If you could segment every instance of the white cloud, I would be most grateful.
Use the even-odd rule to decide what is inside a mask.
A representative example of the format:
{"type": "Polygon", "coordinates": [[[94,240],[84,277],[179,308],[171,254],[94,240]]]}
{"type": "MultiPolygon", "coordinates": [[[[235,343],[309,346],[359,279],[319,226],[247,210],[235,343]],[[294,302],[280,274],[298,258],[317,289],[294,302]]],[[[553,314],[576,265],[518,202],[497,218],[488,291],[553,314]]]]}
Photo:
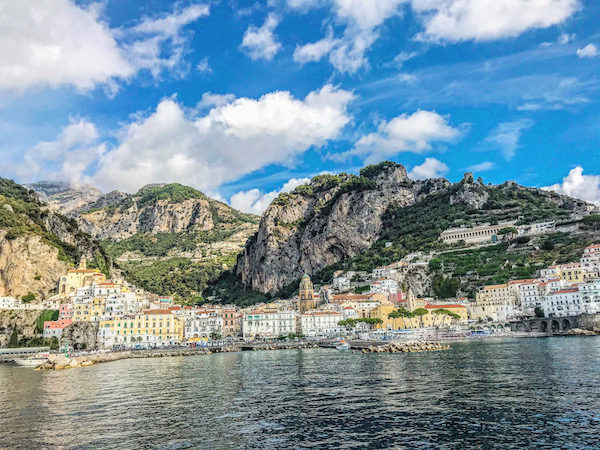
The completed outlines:
{"type": "Polygon", "coordinates": [[[38,0],[34,1],[0,2],[0,28],[2,32],[0,43],[0,89],[11,89],[22,91],[32,87],[49,87],[54,88],[69,84],[80,90],[89,90],[101,84],[114,93],[117,89],[116,80],[128,80],[140,70],[148,70],[156,77],[163,69],[176,70],[181,62],[186,42],[180,28],[209,12],[206,5],[195,5],[171,14],[166,14],[154,19],[145,18],[137,26],[113,30],[101,19],[100,4],[93,4],[86,8],[67,0],[38,0]]]}
{"type": "Polygon", "coordinates": [[[218,107],[223,106],[235,100],[235,94],[216,94],[209,92],[203,93],[201,101],[198,103],[198,107],[203,108],[216,106],[218,107]]]}
{"type": "Polygon", "coordinates": [[[598,56],[598,51],[597,47],[593,44],[591,44],[591,43],[580,49],[577,49],[576,53],[579,58],[590,58],[598,56]]]}
{"type": "Polygon", "coordinates": [[[99,134],[95,126],[85,119],[71,120],[69,125],[63,128],[56,140],[41,142],[24,152],[22,164],[14,164],[9,168],[18,176],[33,181],[41,179],[49,180],[68,181],[72,183],[80,183],[87,179],[85,173],[89,166],[102,155],[105,150],[105,146],[97,143],[99,134]]]}
{"type": "Polygon", "coordinates": [[[279,23],[279,20],[277,16],[273,14],[269,14],[263,25],[260,28],[252,25],[246,31],[242,40],[241,47],[246,50],[252,59],[264,59],[271,60],[279,50],[281,48],[281,44],[277,42],[273,32],[279,23]]]}
{"type": "Polygon", "coordinates": [[[516,151],[520,146],[519,141],[524,131],[530,128],[534,125],[534,121],[530,119],[522,119],[516,121],[500,123],[485,139],[484,143],[496,150],[500,151],[507,161],[511,160],[515,155],[516,151]]]}
{"type": "Polygon", "coordinates": [[[369,64],[365,54],[379,37],[379,28],[387,19],[402,14],[400,6],[408,0],[381,0],[375,1],[353,0],[330,0],[326,2],[321,2],[302,0],[288,0],[288,6],[304,9],[321,6],[325,3],[329,5],[337,23],[345,26],[343,34],[338,37],[334,37],[330,27],[328,29],[327,36],[318,41],[299,46],[295,49],[294,60],[302,64],[312,61],[318,61],[328,55],[330,63],[339,71],[345,73],[354,73],[369,64]]]}
{"type": "Polygon", "coordinates": [[[366,162],[373,162],[391,156],[400,152],[424,153],[431,150],[433,142],[449,142],[460,136],[460,130],[448,124],[448,118],[440,115],[433,111],[419,110],[411,115],[403,114],[389,121],[379,124],[378,131],[361,137],[353,149],[341,154],[331,155],[332,159],[340,160],[352,156],[361,156],[366,158],[366,162]]]}
{"type": "Polygon", "coordinates": [[[246,191],[240,191],[232,195],[230,201],[230,206],[241,211],[259,215],[266,210],[270,203],[282,192],[290,192],[298,186],[311,182],[309,178],[303,178],[299,179],[293,178],[283,185],[281,189],[273,191],[267,193],[263,193],[257,188],[246,191]]]}
{"type": "Polygon", "coordinates": [[[212,74],[213,70],[209,63],[208,58],[209,57],[205,57],[197,63],[196,68],[197,71],[201,73],[208,74],[212,74]]]}
{"type": "Polygon", "coordinates": [[[467,168],[468,171],[473,172],[480,172],[492,170],[495,166],[494,162],[486,161],[480,163],[474,164],[468,167],[467,168]]]}
{"type": "Polygon", "coordinates": [[[425,30],[416,37],[419,39],[429,41],[444,41],[457,42],[470,40],[485,41],[517,36],[528,30],[545,28],[562,23],[580,8],[579,0],[422,0],[412,0],[412,7],[422,20],[425,30]]]}
{"type": "Polygon", "coordinates": [[[311,92],[302,100],[294,98],[289,92],[272,92],[257,99],[241,98],[216,106],[203,115],[186,116],[183,108],[174,99],[165,99],[160,102],[155,112],[124,127],[119,135],[119,145],[103,155],[98,163],[99,167],[93,178],[96,185],[107,190],[119,189],[131,192],[148,183],[180,181],[203,190],[209,190],[271,164],[290,164],[299,155],[314,146],[319,146],[336,137],[350,120],[347,107],[354,97],[352,93],[327,85],[320,90],[311,92]]]}
{"type": "Polygon", "coordinates": [[[413,179],[418,180],[443,177],[449,170],[449,167],[444,163],[440,161],[435,158],[430,157],[426,158],[423,164],[416,166],[408,173],[409,177],[413,179]]]}
{"type": "Polygon", "coordinates": [[[326,37],[318,41],[300,46],[296,47],[293,57],[296,62],[303,64],[320,60],[324,57],[338,44],[339,40],[333,38],[331,28],[330,31],[326,37]]]}
{"type": "Polygon", "coordinates": [[[581,199],[595,204],[600,206],[600,175],[583,175],[584,170],[580,165],[570,171],[568,175],[564,178],[562,183],[555,184],[551,186],[545,187],[542,189],[554,191],[558,193],[581,199]]]}

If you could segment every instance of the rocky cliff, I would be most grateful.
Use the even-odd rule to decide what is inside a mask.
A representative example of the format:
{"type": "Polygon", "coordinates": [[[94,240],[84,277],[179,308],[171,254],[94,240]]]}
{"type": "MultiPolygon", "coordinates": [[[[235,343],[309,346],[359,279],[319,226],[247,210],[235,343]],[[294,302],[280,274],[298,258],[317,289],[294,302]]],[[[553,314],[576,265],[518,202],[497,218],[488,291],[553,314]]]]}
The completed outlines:
{"type": "Polygon", "coordinates": [[[104,248],[130,276],[130,280],[149,290],[162,294],[200,295],[207,281],[215,277],[224,269],[231,268],[249,237],[257,231],[259,218],[236,210],[221,202],[217,201],[190,187],[177,184],[154,184],[143,187],[134,195],[116,191],[98,197],[92,188],[73,187],[72,191],[48,188],[48,183],[37,183],[30,186],[36,189],[44,188],[37,193],[52,202],[54,206],[76,221],[82,230],[101,242],[104,248]],[[81,192],[87,192],[91,201],[76,204],[85,197],[81,192]]]}
{"type": "Polygon", "coordinates": [[[97,201],[103,195],[101,191],[93,186],[85,185],[77,185],[64,182],[58,182],[43,181],[24,185],[25,188],[35,191],[38,194],[41,201],[47,204],[53,209],[63,214],[66,214],[89,203],[97,201]]]}
{"type": "Polygon", "coordinates": [[[103,251],[96,242],[80,231],[75,221],[58,214],[41,202],[35,194],[9,180],[0,178],[0,290],[3,294],[19,298],[30,293],[35,295],[36,300],[40,301],[51,295],[57,286],[58,278],[71,266],[78,263],[83,255],[90,261],[90,265],[106,272],[110,265],[103,251]]]}
{"type": "Polygon", "coordinates": [[[498,186],[486,186],[480,181],[474,182],[472,174],[466,174],[462,181],[453,185],[445,179],[411,181],[402,165],[390,162],[384,162],[361,170],[360,177],[345,174],[320,176],[289,194],[281,194],[263,214],[257,234],[249,240],[237,266],[237,272],[244,284],[260,292],[273,294],[300,278],[303,273],[313,274],[361,254],[371,252],[370,259],[361,269],[369,270],[390,258],[400,257],[408,252],[438,246],[437,238],[446,227],[477,222],[494,222],[511,219],[529,222],[551,218],[565,219],[587,212],[587,203],[552,193],[519,186],[511,182],[498,186]]]}

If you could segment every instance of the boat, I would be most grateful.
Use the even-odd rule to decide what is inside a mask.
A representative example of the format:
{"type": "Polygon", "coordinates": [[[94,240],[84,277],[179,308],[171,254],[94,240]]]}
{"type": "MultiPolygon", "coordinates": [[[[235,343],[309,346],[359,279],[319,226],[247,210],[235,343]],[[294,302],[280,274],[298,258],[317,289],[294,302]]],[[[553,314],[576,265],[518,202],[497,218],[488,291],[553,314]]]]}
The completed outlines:
{"type": "Polygon", "coordinates": [[[336,349],[341,350],[350,350],[350,345],[345,341],[341,341],[336,345],[336,349]]]}
{"type": "Polygon", "coordinates": [[[39,354],[24,358],[18,358],[13,360],[15,364],[21,366],[32,367],[36,367],[42,364],[48,360],[49,354],[39,354]]]}

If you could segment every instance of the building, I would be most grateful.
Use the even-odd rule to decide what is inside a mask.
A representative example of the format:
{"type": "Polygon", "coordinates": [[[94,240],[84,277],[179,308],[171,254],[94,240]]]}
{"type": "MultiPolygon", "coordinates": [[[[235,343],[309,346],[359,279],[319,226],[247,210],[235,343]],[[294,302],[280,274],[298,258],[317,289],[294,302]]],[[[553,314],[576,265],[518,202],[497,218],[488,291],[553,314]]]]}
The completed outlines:
{"type": "Polygon", "coordinates": [[[59,319],[72,319],[73,314],[73,310],[72,305],[67,303],[64,303],[59,305],[59,319]]]}
{"type": "Polygon", "coordinates": [[[258,338],[265,338],[269,339],[276,338],[282,335],[288,335],[291,333],[296,333],[296,312],[288,310],[281,311],[273,310],[254,310],[244,315],[242,322],[242,331],[244,339],[250,340],[258,338]]]}
{"type": "Polygon", "coordinates": [[[219,311],[213,310],[200,310],[195,313],[194,317],[185,321],[184,334],[184,339],[211,338],[213,333],[223,334],[223,316],[219,311]]]}
{"type": "Polygon", "coordinates": [[[56,321],[45,321],[43,331],[43,338],[51,338],[53,337],[60,338],[64,329],[72,323],[72,319],[60,319],[56,321]]]}
{"type": "Polygon", "coordinates": [[[535,224],[522,225],[518,227],[518,236],[532,235],[536,235],[553,232],[555,229],[556,223],[555,219],[551,221],[534,223],[535,224]]]}
{"type": "Polygon", "coordinates": [[[120,345],[128,347],[140,346],[149,347],[158,347],[165,346],[179,342],[183,340],[183,323],[169,310],[145,310],[140,314],[107,320],[103,320],[99,322],[98,337],[103,341],[105,348],[110,348],[114,345],[120,345]]]}
{"type": "Polygon", "coordinates": [[[453,228],[448,229],[442,232],[440,238],[444,243],[449,244],[457,243],[463,241],[468,244],[485,243],[497,242],[499,239],[498,234],[501,229],[514,226],[515,220],[494,225],[488,224],[479,225],[469,228],[465,227],[453,228]]]}
{"type": "Polygon", "coordinates": [[[297,333],[310,337],[332,337],[342,335],[346,329],[338,324],[344,317],[342,313],[330,311],[313,311],[300,315],[297,319],[297,333]]]}
{"type": "Polygon", "coordinates": [[[222,307],[222,329],[223,337],[232,336],[232,337],[237,335],[236,322],[237,312],[236,308],[232,307],[222,307]]]}
{"type": "Polygon", "coordinates": [[[370,284],[370,293],[378,293],[387,295],[394,294],[398,294],[398,285],[397,281],[390,279],[381,279],[377,279],[377,280],[370,284]]]}
{"type": "Polygon", "coordinates": [[[81,258],[79,266],[77,269],[68,270],[67,274],[61,277],[59,281],[59,288],[58,293],[62,296],[67,296],[75,293],[77,289],[92,285],[94,283],[99,283],[105,280],[105,275],[93,269],[87,269],[87,263],[85,258],[81,258]]]}
{"type": "Polygon", "coordinates": [[[600,313],[600,280],[594,280],[594,281],[583,284],[578,285],[578,288],[581,300],[581,304],[584,312],[589,314],[596,313],[600,313]]]}
{"type": "Polygon", "coordinates": [[[299,290],[299,310],[301,314],[313,309],[316,307],[313,284],[308,274],[304,274],[301,280],[299,290]]]}
{"type": "Polygon", "coordinates": [[[578,288],[574,288],[572,289],[567,289],[550,293],[542,298],[540,305],[544,312],[544,316],[549,317],[562,317],[582,314],[584,310],[582,306],[580,292],[578,288]]]}

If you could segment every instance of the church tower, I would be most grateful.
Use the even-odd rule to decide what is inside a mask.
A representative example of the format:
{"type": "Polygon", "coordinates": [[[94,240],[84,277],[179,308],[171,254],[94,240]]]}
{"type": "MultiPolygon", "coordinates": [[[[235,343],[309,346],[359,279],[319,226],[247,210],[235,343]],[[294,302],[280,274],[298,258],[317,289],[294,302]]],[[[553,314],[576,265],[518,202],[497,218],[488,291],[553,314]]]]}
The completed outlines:
{"type": "Polygon", "coordinates": [[[299,294],[300,298],[299,303],[299,309],[301,314],[315,308],[313,284],[308,274],[304,274],[301,280],[299,290],[299,294]]]}

